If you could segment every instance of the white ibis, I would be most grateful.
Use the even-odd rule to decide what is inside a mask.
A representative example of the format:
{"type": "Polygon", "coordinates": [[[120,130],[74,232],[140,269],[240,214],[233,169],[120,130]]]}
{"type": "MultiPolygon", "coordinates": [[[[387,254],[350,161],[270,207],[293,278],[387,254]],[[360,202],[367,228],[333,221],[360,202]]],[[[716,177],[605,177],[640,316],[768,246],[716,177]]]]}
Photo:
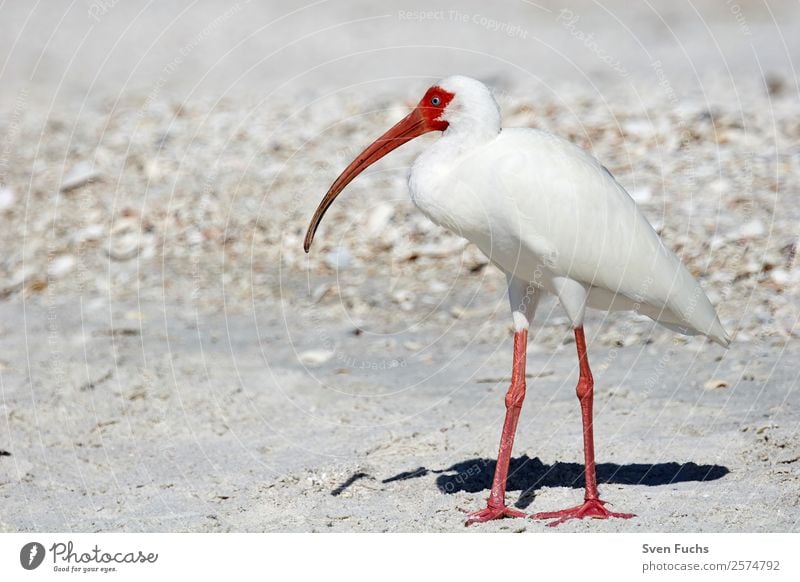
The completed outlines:
{"type": "Polygon", "coordinates": [[[321,219],[339,193],[364,169],[411,139],[436,130],[443,135],[414,161],[408,182],[414,204],[434,222],[471,241],[506,274],[514,328],[513,376],[505,398],[506,412],[493,483],[486,507],[469,515],[466,525],[504,517],[524,517],[524,513],[505,504],[506,481],[515,433],[526,389],[525,376],[527,332],[539,300],[544,293],[554,293],[566,312],[574,330],[579,366],[577,393],[581,408],[585,462],[585,495],[583,504],[560,511],[537,513],[532,518],[553,520],[551,526],[576,518],[631,518],[633,514],[611,512],[598,496],[593,439],[593,381],[586,350],[583,324],[585,308],[637,311],[675,331],[691,335],[702,334],[726,347],[730,340],[705,293],[673,252],[665,246],[626,191],[596,158],[562,138],[531,128],[501,128],[500,109],[488,88],[477,80],[454,75],[429,88],[413,111],[364,150],[333,183],[314,214],[305,237],[304,248],[308,252],[321,219]]]}

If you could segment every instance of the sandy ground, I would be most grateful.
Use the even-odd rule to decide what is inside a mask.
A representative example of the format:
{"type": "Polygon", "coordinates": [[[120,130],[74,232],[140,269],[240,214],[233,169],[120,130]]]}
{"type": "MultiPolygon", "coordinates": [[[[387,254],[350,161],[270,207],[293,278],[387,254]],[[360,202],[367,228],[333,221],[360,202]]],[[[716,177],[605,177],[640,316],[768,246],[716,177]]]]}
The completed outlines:
{"type": "MultiPolygon", "coordinates": [[[[800,176],[798,84],[793,68],[798,10],[789,1],[750,6],[705,2],[658,11],[616,3],[498,3],[490,15],[481,3],[459,3],[460,15],[419,16],[426,2],[374,8],[375,3],[327,2],[293,12],[289,3],[219,5],[208,1],[136,10],[128,3],[96,3],[31,13],[27,3],[9,2],[0,9],[0,216],[0,531],[464,531],[462,509],[478,509],[489,494],[512,352],[504,278],[470,245],[426,221],[408,201],[404,170],[432,135],[407,146],[355,181],[326,217],[310,257],[301,252],[302,233],[319,198],[352,155],[401,116],[432,80],[456,72],[479,76],[494,86],[507,124],[546,128],[588,148],[609,167],[706,290],[735,341],[727,351],[700,338],[682,338],[635,315],[590,313],[586,326],[597,391],[596,430],[601,492],[615,510],[637,513],[635,520],[572,522],[554,531],[796,531],[800,528],[799,376],[800,266],[797,260],[800,176]]],[[[530,337],[528,387],[509,480],[509,502],[529,513],[563,508],[582,499],[582,459],[575,348],[561,309],[550,300],[541,305],[530,337]]],[[[503,520],[467,531],[553,531],[532,520],[503,520]]]]}
{"type": "MultiPolygon", "coordinates": [[[[70,305],[47,310],[3,307],[3,442],[11,455],[2,458],[3,530],[89,531],[462,531],[464,515],[455,508],[478,509],[488,494],[502,415],[511,338],[492,343],[471,336],[471,322],[459,322],[442,338],[419,332],[399,333],[396,339],[436,345],[416,354],[332,327],[324,331],[335,337],[340,355],[365,367],[397,364],[386,371],[343,366],[334,360],[310,369],[296,365],[297,347],[316,342],[320,330],[299,318],[293,321],[263,313],[224,318],[189,313],[84,311],[83,316],[70,305]],[[45,340],[56,333],[57,345],[45,340]]],[[[578,522],[560,526],[563,531],[796,531],[798,527],[798,471],[797,342],[772,341],[734,345],[728,352],[699,340],[678,346],[665,343],[592,350],[597,386],[597,437],[601,491],[614,508],[638,514],[634,521],[578,522]],[[728,383],[726,387],[703,386],[710,377],[728,383]]],[[[523,411],[509,485],[509,501],[529,512],[556,509],[578,501],[582,494],[580,420],[574,389],[576,370],[572,344],[552,351],[534,350],[530,353],[528,399],[523,411]]],[[[546,531],[544,522],[504,520],[471,529],[487,531],[546,531]]]]}

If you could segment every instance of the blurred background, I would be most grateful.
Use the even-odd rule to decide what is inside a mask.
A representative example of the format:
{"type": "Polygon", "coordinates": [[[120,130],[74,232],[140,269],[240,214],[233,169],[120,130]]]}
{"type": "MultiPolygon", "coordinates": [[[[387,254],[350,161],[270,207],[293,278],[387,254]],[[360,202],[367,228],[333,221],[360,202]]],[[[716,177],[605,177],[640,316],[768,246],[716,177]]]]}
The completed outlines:
{"type": "MultiPolygon", "coordinates": [[[[2,529],[209,530],[415,527],[401,508],[389,526],[376,520],[389,496],[417,501],[419,481],[401,479],[388,494],[382,479],[418,467],[493,456],[510,356],[510,328],[504,279],[473,246],[427,221],[410,203],[405,182],[409,164],[435,136],[428,136],[393,153],[354,182],[331,209],[308,256],[301,246],[310,215],[330,183],[358,152],[399,118],[434,81],[456,73],[477,77],[493,87],[507,126],[537,127],[565,136],[595,154],[629,191],[666,242],[700,280],[736,343],[724,358],[699,339],[681,338],[633,314],[591,314],[587,328],[610,394],[626,392],[604,450],[638,458],[676,460],[646,418],[627,418],[627,410],[653,405],[685,440],[685,459],[693,459],[698,434],[716,440],[714,463],[734,446],[742,467],[760,461],[797,484],[797,472],[780,464],[796,428],[796,371],[789,365],[798,333],[800,267],[796,259],[800,205],[797,198],[800,126],[796,61],[800,48],[798,5],[792,1],[567,2],[522,0],[441,2],[135,2],[108,0],[36,3],[10,0],[0,4],[0,376],[2,384],[0,495],[24,502],[0,519],[2,529]],[[356,518],[336,521],[319,509],[351,495],[356,518]],[[720,399],[707,408],[731,422],[724,430],[702,414],[703,398],[720,399]],[[769,441],[745,439],[768,424],[787,431],[769,441]],[[361,495],[378,489],[375,500],[338,487],[360,473],[361,495]]],[[[558,305],[544,303],[531,336],[532,372],[549,396],[527,419],[528,443],[562,456],[560,436],[578,434],[569,328],[558,305]]],[[[797,521],[761,522],[755,505],[752,515],[730,527],[792,529],[797,521]]],[[[431,507],[452,507],[453,499],[431,486],[422,499],[431,507]]],[[[480,481],[462,492],[465,503],[484,494],[480,481]]],[[[789,494],[779,487],[758,502],[773,505],[789,494]]],[[[686,527],[659,514],[651,527],[686,527]]],[[[718,511],[709,528],[731,523],[718,511]]],[[[777,473],[764,469],[763,482],[775,482],[777,473]]]]}
{"type": "MultiPolygon", "coordinates": [[[[754,80],[768,73],[792,76],[798,12],[793,1],[712,1],[655,3],[519,1],[439,3],[416,1],[382,3],[334,0],[305,3],[283,1],[222,3],[206,0],[163,3],[101,0],[38,4],[7,2],[3,5],[2,38],[4,101],[26,86],[32,97],[47,103],[158,90],[162,96],[182,101],[192,96],[308,99],[346,90],[350,85],[369,83],[374,92],[394,78],[438,78],[456,71],[482,78],[500,88],[524,83],[556,87],[568,81],[586,85],[655,80],[652,63],[660,61],[671,83],[681,82],[684,88],[707,82],[707,78],[754,80]]],[[[410,85],[395,80],[386,93],[410,85]]]]}

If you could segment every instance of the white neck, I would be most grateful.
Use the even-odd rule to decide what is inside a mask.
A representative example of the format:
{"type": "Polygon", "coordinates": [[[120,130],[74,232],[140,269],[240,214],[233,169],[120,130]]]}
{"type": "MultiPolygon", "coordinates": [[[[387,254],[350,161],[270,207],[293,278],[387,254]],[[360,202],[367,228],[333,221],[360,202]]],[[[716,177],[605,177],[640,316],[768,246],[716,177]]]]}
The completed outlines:
{"type": "Polygon", "coordinates": [[[409,184],[413,201],[435,222],[441,224],[441,220],[431,211],[430,204],[434,204],[442,188],[446,189],[449,172],[459,164],[462,158],[496,139],[501,130],[498,113],[496,123],[487,124],[482,120],[476,120],[476,123],[470,123],[461,118],[459,125],[451,125],[445,130],[440,138],[419,155],[413,165],[409,178],[409,184]]]}

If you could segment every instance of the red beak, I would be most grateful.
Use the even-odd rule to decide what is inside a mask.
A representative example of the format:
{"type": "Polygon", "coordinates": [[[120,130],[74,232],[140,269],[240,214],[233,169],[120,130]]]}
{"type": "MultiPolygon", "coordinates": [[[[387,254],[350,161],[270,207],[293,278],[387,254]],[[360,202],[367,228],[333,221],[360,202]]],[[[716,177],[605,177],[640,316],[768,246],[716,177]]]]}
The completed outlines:
{"type": "Polygon", "coordinates": [[[428,132],[444,128],[440,127],[432,127],[424,115],[420,107],[417,107],[407,116],[400,121],[359,154],[334,182],[320,203],[312,218],[305,237],[304,250],[308,253],[316,231],[325,213],[342,190],[365,169],[392,151],[409,141],[428,132]]]}

